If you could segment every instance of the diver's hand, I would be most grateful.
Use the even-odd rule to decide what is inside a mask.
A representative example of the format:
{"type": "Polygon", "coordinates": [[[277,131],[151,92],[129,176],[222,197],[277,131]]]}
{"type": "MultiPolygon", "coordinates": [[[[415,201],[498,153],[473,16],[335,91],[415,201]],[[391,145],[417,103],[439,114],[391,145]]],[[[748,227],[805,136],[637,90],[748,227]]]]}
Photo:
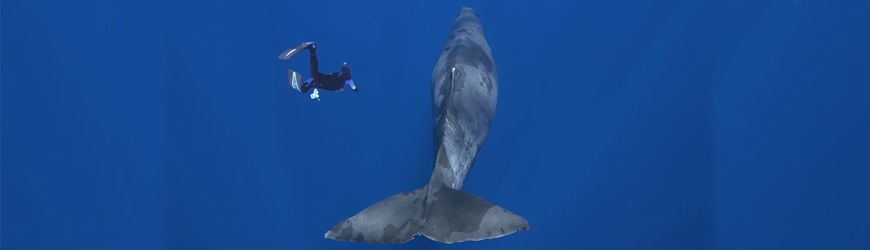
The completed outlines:
{"type": "Polygon", "coordinates": [[[313,101],[314,100],[320,101],[319,92],[317,88],[316,87],[310,95],[310,97],[313,101]]]}
{"type": "Polygon", "coordinates": [[[359,92],[359,87],[355,87],[357,88],[352,88],[352,91],[355,92],[359,92]]]}

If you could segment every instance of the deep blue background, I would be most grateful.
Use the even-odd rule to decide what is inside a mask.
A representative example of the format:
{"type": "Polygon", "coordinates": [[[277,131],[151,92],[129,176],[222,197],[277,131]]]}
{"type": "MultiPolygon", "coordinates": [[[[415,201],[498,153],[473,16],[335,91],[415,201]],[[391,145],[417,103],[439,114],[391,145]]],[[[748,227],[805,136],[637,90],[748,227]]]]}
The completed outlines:
{"type": "Polygon", "coordinates": [[[601,1],[334,1],[93,1],[3,0],[2,11],[2,249],[763,249],[870,249],[870,76],[870,1],[601,1]],[[388,196],[424,185],[432,166],[431,70],[458,8],[464,4],[478,9],[501,76],[498,110],[486,143],[464,189],[528,218],[532,230],[493,240],[446,246],[421,238],[403,245],[379,246],[329,241],[322,236],[333,224],[388,196]],[[286,68],[308,71],[305,58],[282,63],[275,56],[287,47],[309,39],[319,42],[322,70],[335,70],[344,59],[350,62],[361,93],[323,93],[323,102],[313,102],[286,88],[286,68]]]}

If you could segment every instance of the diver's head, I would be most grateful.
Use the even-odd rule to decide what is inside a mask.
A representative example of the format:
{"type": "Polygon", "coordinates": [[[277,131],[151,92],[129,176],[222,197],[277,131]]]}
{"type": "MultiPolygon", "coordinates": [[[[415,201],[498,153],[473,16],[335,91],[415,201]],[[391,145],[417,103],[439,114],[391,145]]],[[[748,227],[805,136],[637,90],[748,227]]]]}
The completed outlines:
{"type": "Polygon", "coordinates": [[[341,75],[346,76],[348,77],[346,78],[350,78],[350,70],[347,62],[343,62],[341,68],[341,75]]]}

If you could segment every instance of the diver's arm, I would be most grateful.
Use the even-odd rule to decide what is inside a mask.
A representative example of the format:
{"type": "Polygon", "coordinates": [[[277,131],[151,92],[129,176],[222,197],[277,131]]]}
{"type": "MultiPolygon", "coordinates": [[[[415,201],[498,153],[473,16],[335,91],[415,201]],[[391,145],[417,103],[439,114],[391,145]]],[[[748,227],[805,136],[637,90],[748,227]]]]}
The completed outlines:
{"type": "Polygon", "coordinates": [[[345,81],[345,85],[350,87],[353,91],[357,91],[357,88],[354,83],[352,79],[349,79],[345,81]]]}
{"type": "Polygon", "coordinates": [[[301,94],[302,93],[307,93],[308,90],[314,87],[314,83],[313,78],[310,78],[303,82],[300,89],[301,94]]]}

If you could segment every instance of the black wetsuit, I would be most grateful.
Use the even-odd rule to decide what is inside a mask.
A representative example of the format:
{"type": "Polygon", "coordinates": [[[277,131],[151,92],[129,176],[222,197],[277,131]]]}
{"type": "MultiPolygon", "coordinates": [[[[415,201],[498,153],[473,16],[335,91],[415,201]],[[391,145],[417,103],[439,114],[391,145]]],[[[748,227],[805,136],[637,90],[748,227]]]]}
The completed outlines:
{"type": "Polygon", "coordinates": [[[310,52],[310,66],[312,78],[304,83],[300,90],[303,94],[312,88],[336,91],[343,89],[346,85],[350,85],[355,92],[357,89],[352,80],[349,67],[342,65],[341,71],[329,74],[323,74],[319,72],[318,63],[316,52],[316,46],[312,46],[308,48],[310,52]]]}

